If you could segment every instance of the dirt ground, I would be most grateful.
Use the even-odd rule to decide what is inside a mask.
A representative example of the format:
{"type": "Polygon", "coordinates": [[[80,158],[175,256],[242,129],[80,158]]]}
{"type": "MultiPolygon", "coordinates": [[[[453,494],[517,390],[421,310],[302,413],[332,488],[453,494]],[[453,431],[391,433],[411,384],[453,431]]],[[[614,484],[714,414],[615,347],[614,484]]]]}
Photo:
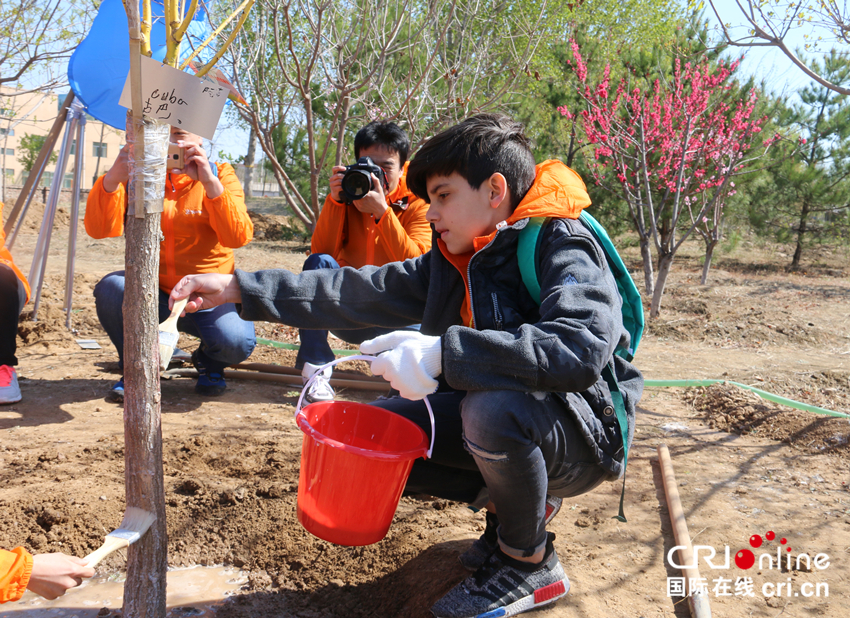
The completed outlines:
{"type": "MultiPolygon", "coordinates": [[[[671,594],[681,573],[668,563],[667,554],[675,545],[656,452],[659,443],[669,447],[691,537],[718,552],[713,566],[700,559],[714,617],[850,616],[850,487],[850,425],[847,420],[794,411],[764,401],[742,389],[725,384],[692,389],[648,388],[640,405],[624,496],[627,524],[615,520],[622,484],[606,484],[586,496],[568,500],[549,528],[558,536],[554,544],[573,585],[568,598],[535,613],[540,618],[688,616],[687,602],[671,594]],[[790,570],[758,559],[790,548],[790,570]],[[758,564],[745,570],[734,560],[742,550],[753,550],[758,564]],[[827,554],[812,566],[794,562],[798,554],[827,554]],[[755,534],[765,539],[759,548],[749,544],[755,534]],[[739,578],[752,579],[751,595],[739,578]],[[733,558],[723,565],[726,547],[733,558]]],[[[292,418],[298,391],[286,385],[232,380],[224,397],[208,401],[194,394],[192,379],[173,379],[161,383],[170,566],[230,564],[249,572],[249,584],[216,611],[219,618],[425,617],[431,604],[466,575],[456,558],[483,530],[483,517],[460,504],[421,496],[403,498],[387,538],[374,545],[356,548],[336,546],[310,536],[296,520],[296,502],[301,435],[292,418]]],[[[96,318],[91,289],[105,273],[123,268],[123,239],[91,240],[81,229],[77,251],[72,332],[65,330],[63,306],[68,215],[56,224],[38,322],[21,322],[18,369],[24,401],[0,408],[0,546],[85,555],[100,545],[104,534],[118,526],[124,511],[123,408],[103,399],[117,373],[117,357],[96,318]],[[81,350],[75,339],[96,339],[103,349],[81,350]]],[[[718,257],[708,285],[699,286],[699,245],[691,244],[675,264],[660,318],[650,324],[636,361],[648,379],[724,378],[836,411],[850,412],[850,264],[846,251],[812,250],[806,273],[786,274],[787,250],[745,240],[736,250],[718,257]]],[[[266,240],[265,232],[287,227],[266,215],[256,241],[237,252],[237,265],[248,270],[277,267],[298,271],[304,258],[304,244],[266,240]]],[[[34,224],[26,226],[15,248],[16,259],[26,273],[38,233],[34,224]]],[[[295,352],[259,345],[250,361],[291,365],[295,352]]],[[[283,325],[257,324],[258,336],[294,343],[297,332],[283,325]]],[[[120,551],[102,563],[101,571],[119,571],[126,562],[120,551]]],[[[368,393],[340,392],[341,396],[368,401],[368,393]]],[[[636,253],[628,249],[625,257],[637,274],[636,253]]],[[[180,346],[191,351],[196,343],[183,335],[180,346]]],[[[99,616],[118,616],[119,611],[102,609],[99,616]]]]}

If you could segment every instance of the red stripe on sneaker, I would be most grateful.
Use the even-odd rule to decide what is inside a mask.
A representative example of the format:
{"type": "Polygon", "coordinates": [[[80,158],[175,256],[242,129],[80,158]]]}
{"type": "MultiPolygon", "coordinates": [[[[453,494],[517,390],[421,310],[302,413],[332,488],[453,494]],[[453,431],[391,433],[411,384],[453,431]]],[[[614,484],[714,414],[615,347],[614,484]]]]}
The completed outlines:
{"type": "Polygon", "coordinates": [[[534,602],[537,604],[544,602],[565,594],[565,586],[562,580],[534,591],[534,602]]]}

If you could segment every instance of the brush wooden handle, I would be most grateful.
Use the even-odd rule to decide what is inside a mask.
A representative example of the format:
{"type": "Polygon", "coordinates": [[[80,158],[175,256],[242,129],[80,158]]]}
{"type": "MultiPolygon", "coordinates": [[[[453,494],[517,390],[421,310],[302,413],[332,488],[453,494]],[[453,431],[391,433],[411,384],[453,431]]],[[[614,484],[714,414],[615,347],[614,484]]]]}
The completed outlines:
{"type": "Polygon", "coordinates": [[[116,550],[129,546],[129,540],[111,536],[107,536],[102,546],[98,549],[85,557],[86,566],[93,568],[99,564],[103,559],[116,550]]]}
{"type": "MultiPolygon", "coordinates": [[[[166,320],[162,322],[161,326],[168,325],[170,326],[176,323],[180,315],[184,309],[189,299],[188,296],[187,298],[177,301],[174,304],[170,315],[166,320]]],[[[162,328],[159,330],[167,330],[162,328]]]]}

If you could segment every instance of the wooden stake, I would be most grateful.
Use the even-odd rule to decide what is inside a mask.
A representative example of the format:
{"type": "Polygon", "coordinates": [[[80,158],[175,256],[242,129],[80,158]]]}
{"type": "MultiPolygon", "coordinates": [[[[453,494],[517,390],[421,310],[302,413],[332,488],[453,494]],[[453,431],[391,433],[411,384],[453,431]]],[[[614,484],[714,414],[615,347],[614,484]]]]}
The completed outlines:
{"type": "MultiPolygon", "coordinates": [[[[297,376],[301,377],[301,370],[285,366],[260,363],[240,363],[231,367],[234,369],[241,369],[269,373],[281,374],[297,376]]],[[[336,372],[337,376],[343,378],[349,377],[354,380],[376,382],[385,387],[389,384],[382,376],[373,376],[362,374],[348,374],[336,372]]]]}
{"type": "MultiPolygon", "coordinates": [[[[683,546],[679,551],[679,565],[694,565],[681,569],[686,581],[686,593],[689,589],[688,582],[693,581],[699,581],[700,575],[699,570],[694,558],[693,549],[679,495],[668,447],[664,444],[657,446],[662,475],[663,483],[675,539],[677,546],[683,546]]],[[[703,592],[696,592],[688,596],[688,602],[693,618],[711,618],[711,612],[707,595],[703,592]]]]}
{"type": "MultiPolygon", "coordinates": [[[[240,371],[227,369],[223,372],[225,379],[248,380],[282,383],[300,387],[304,385],[300,375],[292,375],[281,373],[273,373],[257,371],[240,371]]],[[[391,388],[388,382],[356,378],[353,375],[349,378],[331,378],[330,385],[336,388],[349,388],[354,390],[379,391],[387,391],[391,388]]],[[[191,377],[195,378],[199,375],[195,369],[181,368],[168,370],[162,377],[191,377]]]]}

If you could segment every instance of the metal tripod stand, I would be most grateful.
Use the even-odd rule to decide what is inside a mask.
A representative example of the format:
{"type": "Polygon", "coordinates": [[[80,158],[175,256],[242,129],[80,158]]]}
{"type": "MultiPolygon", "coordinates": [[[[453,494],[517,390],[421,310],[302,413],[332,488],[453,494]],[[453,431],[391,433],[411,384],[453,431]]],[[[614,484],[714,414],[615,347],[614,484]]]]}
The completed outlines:
{"type": "MultiPolygon", "coordinates": [[[[64,307],[66,314],[66,327],[71,329],[74,273],[81,185],[84,172],[84,155],[86,118],[84,106],[74,98],[68,107],[65,122],[65,129],[48,197],[28,278],[31,289],[35,290],[32,320],[36,321],[40,304],[42,289],[54,222],[66,170],[69,159],[73,135],[76,142],[76,151],[74,157],[73,191],[67,256],[64,307]]],[[[38,170],[33,170],[37,175],[37,180],[33,182],[16,225],[10,237],[8,245],[12,248],[30,205],[37,181],[41,176],[49,156],[40,157],[42,160],[38,170]]],[[[47,141],[43,147],[51,152],[55,142],[47,141]]]]}

